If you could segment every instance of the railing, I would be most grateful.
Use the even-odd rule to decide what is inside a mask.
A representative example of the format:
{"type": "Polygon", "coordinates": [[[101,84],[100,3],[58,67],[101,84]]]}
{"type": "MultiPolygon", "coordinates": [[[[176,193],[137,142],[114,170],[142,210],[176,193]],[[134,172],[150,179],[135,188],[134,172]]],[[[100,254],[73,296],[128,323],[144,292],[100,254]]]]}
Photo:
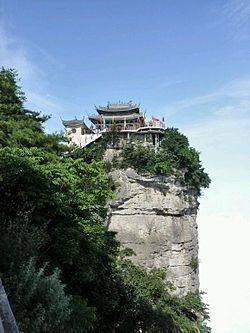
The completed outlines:
{"type": "Polygon", "coordinates": [[[165,123],[161,122],[156,122],[148,121],[150,122],[146,122],[143,124],[125,124],[125,127],[124,124],[115,124],[103,126],[104,125],[97,125],[96,129],[92,129],[96,132],[94,133],[99,133],[104,131],[108,132],[115,131],[121,132],[119,131],[136,131],[140,128],[146,128],[144,127],[155,128],[160,128],[165,129],[165,123]]]}
{"type": "Polygon", "coordinates": [[[165,129],[165,123],[161,121],[156,122],[154,121],[148,121],[150,122],[146,122],[144,127],[156,127],[160,128],[158,127],[165,129]]]}

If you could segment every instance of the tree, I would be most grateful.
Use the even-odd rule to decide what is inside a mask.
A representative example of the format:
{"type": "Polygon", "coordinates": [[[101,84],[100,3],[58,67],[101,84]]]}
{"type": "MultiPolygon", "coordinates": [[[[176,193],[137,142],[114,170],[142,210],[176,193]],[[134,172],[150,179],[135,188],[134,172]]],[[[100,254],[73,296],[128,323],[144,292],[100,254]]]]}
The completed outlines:
{"type": "Polygon", "coordinates": [[[180,332],[193,333],[199,328],[201,332],[211,332],[205,323],[209,318],[207,311],[207,307],[201,300],[199,294],[193,294],[189,293],[185,297],[181,297],[173,295],[174,288],[171,284],[166,282],[166,274],[163,270],[157,269],[148,270],[143,267],[135,265],[129,260],[125,259],[121,259],[119,263],[118,268],[120,279],[120,288],[122,299],[123,300],[118,314],[116,320],[115,332],[123,333],[127,332],[174,333],[180,332]]]}
{"type": "MultiPolygon", "coordinates": [[[[92,149],[83,150],[72,151],[62,154],[64,148],[59,141],[61,136],[44,134],[43,123],[49,118],[24,108],[25,96],[18,84],[16,71],[3,69],[0,72],[0,263],[0,274],[4,283],[21,332],[36,333],[58,333],[63,332],[78,333],[93,332],[97,333],[120,332],[193,332],[196,324],[205,329],[200,332],[208,332],[203,322],[204,316],[199,320],[193,311],[204,313],[199,298],[182,299],[171,295],[169,287],[164,281],[164,274],[157,270],[148,272],[126,260],[121,260],[119,245],[114,233],[108,231],[103,224],[107,212],[106,203],[112,196],[113,183],[105,173],[105,164],[101,159],[106,147],[114,137],[107,137],[92,149]]],[[[146,160],[144,148],[133,146],[132,153],[121,162],[126,166],[131,165],[143,172],[174,172],[174,168],[188,166],[190,174],[186,181],[192,178],[196,172],[201,172],[199,161],[184,138],[174,131],[169,135],[176,136],[171,145],[177,149],[171,159],[171,150],[167,143],[162,148],[162,155],[151,151],[146,151],[146,160]],[[167,165],[166,156],[172,163],[167,165]]],[[[200,173],[197,176],[199,187],[200,173]]]]}
{"type": "Polygon", "coordinates": [[[17,72],[13,69],[6,69],[2,67],[0,73],[0,107],[1,113],[5,116],[12,116],[24,115],[25,113],[23,106],[23,104],[26,99],[24,94],[21,89],[17,84],[18,78],[17,72]]]}
{"type": "Polygon", "coordinates": [[[59,141],[65,141],[66,139],[62,133],[56,134],[45,134],[43,128],[43,123],[49,119],[49,116],[43,116],[38,112],[32,111],[25,108],[24,105],[26,98],[24,93],[18,85],[18,76],[16,71],[12,69],[6,69],[2,68],[0,71],[0,147],[38,147],[45,148],[46,150],[58,153],[65,150],[65,146],[60,144],[59,141]]]}
{"type": "Polygon", "coordinates": [[[184,184],[196,190],[198,196],[201,194],[201,189],[209,187],[210,179],[201,164],[199,153],[189,145],[188,139],[175,128],[167,128],[165,132],[165,136],[161,143],[160,149],[157,151],[148,149],[141,144],[130,143],[126,145],[120,155],[120,159],[119,166],[124,168],[128,167],[132,167],[141,173],[147,173],[170,176],[168,175],[174,175],[180,178],[184,184]]]}
{"type": "Polygon", "coordinates": [[[17,274],[12,274],[7,280],[8,291],[10,299],[13,305],[13,310],[19,325],[20,332],[30,333],[51,332],[55,332],[62,327],[63,324],[69,320],[71,311],[70,304],[71,298],[64,293],[64,286],[61,282],[59,277],[60,271],[56,270],[50,275],[45,275],[45,265],[37,271],[34,259],[30,258],[28,262],[21,267],[17,274]]]}

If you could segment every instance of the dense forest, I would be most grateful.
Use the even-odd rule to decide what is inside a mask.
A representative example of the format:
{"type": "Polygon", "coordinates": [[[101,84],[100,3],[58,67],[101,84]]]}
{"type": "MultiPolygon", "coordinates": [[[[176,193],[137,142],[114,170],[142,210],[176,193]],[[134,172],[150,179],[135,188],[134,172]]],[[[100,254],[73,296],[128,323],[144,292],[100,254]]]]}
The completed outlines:
{"type": "MultiPolygon", "coordinates": [[[[211,332],[205,323],[209,318],[207,308],[199,294],[187,294],[184,298],[173,294],[173,286],[164,282],[166,271],[155,269],[149,271],[128,261],[129,248],[121,250],[114,233],[107,231],[104,225],[107,201],[113,197],[114,184],[106,172],[107,166],[101,159],[105,141],[97,148],[71,151],[63,142],[66,138],[61,134],[45,134],[44,123],[50,118],[25,108],[25,95],[19,85],[18,77],[15,70],[2,68],[0,72],[0,265],[0,276],[6,289],[11,306],[21,333],[38,333],[125,332],[129,333],[138,332],[158,333],[165,332],[211,332]]],[[[143,150],[142,146],[132,146],[125,148],[119,160],[113,162],[113,166],[122,167],[132,166],[140,172],[153,172],[167,175],[185,170],[185,185],[195,187],[200,195],[200,189],[209,185],[209,179],[201,166],[198,153],[190,147],[186,138],[175,129],[168,129],[161,149],[157,152],[143,150]]]]}

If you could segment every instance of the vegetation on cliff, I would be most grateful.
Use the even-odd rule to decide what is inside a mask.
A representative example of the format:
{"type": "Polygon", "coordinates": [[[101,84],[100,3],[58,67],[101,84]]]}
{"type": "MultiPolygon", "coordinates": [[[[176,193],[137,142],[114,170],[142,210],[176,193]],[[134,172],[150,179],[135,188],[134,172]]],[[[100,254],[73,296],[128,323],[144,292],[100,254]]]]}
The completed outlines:
{"type": "Polygon", "coordinates": [[[200,195],[201,191],[201,188],[205,188],[209,186],[210,180],[208,175],[203,168],[199,157],[199,153],[194,148],[190,147],[188,139],[175,128],[167,128],[165,132],[165,136],[161,143],[160,148],[156,151],[152,149],[149,149],[140,144],[134,144],[132,143],[125,146],[120,156],[120,166],[125,168],[129,166],[134,168],[139,172],[170,176],[168,175],[175,175],[180,178],[183,174],[183,180],[186,185],[195,188],[200,195]]]}
{"type": "MultiPolygon", "coordinates": [[[[165,135],[158,150],[150,149],[140,142],[131,140],[130,142],[126,143],[118,156],[115,156],[108,167],[121,168],[133,167],[138,173],[146,173],[158,175],[163,175],[167,176],[174,175],[187,186],[196,190],[198,196],[203,188],[209,187],[210,179],[207,173],[205,172],[200,160],[200,153],[194,148],[190,146],[188,139],[185,135],[181,134],[177,128],[166,128],[165,135]]],[[[76,149],[73,153],[74,157],[81,156],[87,162],[94,160],[98,160],[102,159],[107,147],[116,147],[118,142],[118,149],[119,147],[119,138],[116,132],[108,132],[103,135],[103,139],[91,146],[81,149],[76,149]]]]}
{"type": "MultiPolygon", "coordinates": [[[[61,134],[44,134],[43,125],[47,118],[24,107],[25,96],[18,85],[18,80],[15,71],[2,68],[0,72],[0,256],[0,273],[21,332],[29,333],[90,332],[195,332],[199,326],[200,332],[210,332],[204,322],[208,318],[207,309],[198,295],[188,294],[185,298],[171,295],[172,287],[164,282],[164,272],[155,269],[149,272],[124,259],[114,234],[106,230],[103,223],[106,215],[106,201],[112,197],[112,183],[105,172],[105,166],[103,162],[94,158],[96,154],[87,149],[82,157],[79,152],[65,154],[65,146],[60,144],[61,134]]],[[[100,156],[103,150],[98,148],[100,156]]]]}

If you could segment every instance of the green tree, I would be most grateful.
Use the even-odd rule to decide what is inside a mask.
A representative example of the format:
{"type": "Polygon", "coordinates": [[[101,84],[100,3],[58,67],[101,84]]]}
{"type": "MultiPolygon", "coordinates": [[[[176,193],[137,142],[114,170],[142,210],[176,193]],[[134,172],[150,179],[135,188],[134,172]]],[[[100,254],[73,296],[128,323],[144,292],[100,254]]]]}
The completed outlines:
{"type": "Polygon", "coordinates": [[[25,113],[23,108],[23,104],[26,99],[25,96],[20,87],[17,83],[18,81],[18,77],[17,72],[13,69],[6,69],[2,67],[0,73],[0,107],[1,113],[6,116],[12,116],[10,117],[21,115],[25,113]]]}
{"type": "Polygon", "coordinates": [[[59,141],[64,141],[66,140],[63,134],[44,134],[43,123],[49,119],[49,116],[43,116],[38,112],[32,111],[25,108],[24,105],[26,98],[24,93],[18,85],[18,77],[17,72],[13,69],[6,69],[2,67],[0,71],[0,147],[10,146],[11,147],[41,147],[54,152],[58,153],[65,150],[65,146],[60,144],[59,141]]]}
{"type": "Polygon", "coordinates": [[[118,268],[121,284],[122,304],[116,321],[115,332],[140,332],[161,333],[175,333],[179,332],[192,333],[197,331],[197,327],[202,332],[210,332],[210,329],[206,326],[206,322],[209,318],[207,311],[207,307],[201,300],[199,295],[190,293],[183,297],[173,295],[173,286],[166,282],[166,273],[162,270],[156,269],[148,270],[140,266],[134,265],[131,261],[124,259],[120,261],[118,268]]]}
{"type": "Polygon", "coordinates": [[[160,149],[157,151],[148,149],[141,144],[135,143],[128,143],[122,151],[120,155],[120,161],[117,166],[124,168],[132,167],[141,173],[146,173],[162,175],[176,175],[186,185],[196,190],[198,195],[202,194],[200,189],[208,187],[210,183],[210,179],[201,164],[199,153],[189,145],[188,139],[175,128],[167,128],[165,132],[165,136],[161,143],[160,149]]]}
{"type": "MultiPolygon", "coordinates": [[[[104,173],[104,167],[102,162],[94,162],[88,164],[79,159],[75,160],[69,158],[62,160],[40,149],[34,148],[29,149],[11,148],[0,149],[0,189],[5,194],[0,204],[1,219],[5,221],[10,229],[10,223],[20,223],[20,217],[28,216],[28,227],[22,231],[25,239],[30,228],[36,232],[38,228],[42,228],[45,242],[39,245],[31,242],[27,256],[36,256],[40,265],[48,261],[48,272],[52,271],[57,267],[61,269],[63,282],[67,284],[66,291],[79,301],[79,296],[84,306],[88,298],[90,306],[95,307],[98,315],[103,316],[108,311],[112,310],[115,302],[111,292],[114,287],[112,276],[115,258],[118,252],[118,244],[115,240],[114,235],[106,230],[103,223],[103,219],[106,214],[105,201],[112,196],[108,178],[104,173]]],[[[23,242],[18,248],[10,248],[10,256],[15,258],[25,245],[23,242]]],[[[3,278],[5,282],[8,271],[9,260],[3,266],[3,278]]],[[[17,229],[16,225],[13,230],[14,235],[17,229]]],[[[6,247],[1,250],[6,252],[6,247]]]]}
{"type": "MultiPolygon", "coordinates": [[[[103,223],[106,216],[106,202],[113,197],[113,184],[105,173],[105,163],[101,160],[106,148],[115,142],[115,134],[108,135],[96,145],[86,150],[67,151],[67,155],[62,153],[65,147],[60,144],[60,135],[49,135],[44,133],[43,124],[48,118],[24,108],[25,96],[18,84],[16,71],[2,68],[0,72],[0,267],[0,273],[20,328],[22,332],[74,333],[137,332],[194,332],[196,327],[200,327],[200,332],[209,332],[204,323],[206,316],[206,308],[197,296],[192,295],[182,298],[172,295],[170,286],[164,282],[164,274],[157,270],[148,271],[120,258],[119,244],[116,239],[114,233],[107,231],[103,223]]],[[[117,164],[135,167],[138,171],[165,174],[177,173],[184,169],[186,183],[190,186],[206,186],[201,177],[206,177],[202,169],[196,152],[190,148],[187,139],[176,131],[170,129],[167,133],[168,137],[159,152],[146,150],[141,146],[132,145],[125,148],[123,159],[118,159],[117,164]]]]}
{"type": "Polygon", "coordinates": [[[207,188],[210,183],[210,179],[208,175],[203,168],[199,157],[200,153],[190,146],[188,140],[184,135],[180,133],[178,129],[174,128],[168,128],[166,131],[164,140],[162,142],[161,147],[158,153],[162,159],[171,161],[173,169],[184,171],[184,179],[186,184],[193,187],[197,189],[199,195],[202,188],[207,188]]]}
{"type": "MultiPolygon", "coordinates": [[[[118,245],[112,233],[108,233],[102,222],[106,212],[105,205],[107,200],[112,194],[109,178],[104,174],[104,166],[102,162],[84,163],[83,160],[59,157],[62,150],[58,141],[61,136],[44,134],[43,123],[49,117],[43,117],[24,108],[25,97],[19,86],[16,71],[1,69],[0,76],[0,143],[0,190],[1,194],[0,213],[0,251],[2,255],[0,265],[0,273],[11,295],[15,295],[10,283],[14,278],[21,283],[21,274],[29,265],[30,258],[34,258],[36,267],[34,273],[40,272],[41,268],[47,263],[44,277],[45,281],[59,267],[61,271],[61,278],[66,284],[66,293],[72,295],[70,305],[72,310],[67,325],[61,321],[61,330],[64,324],[73,332],[84,332],[92,327],[96,317],[95,312],[104,317],[105,311],[113,301],[105,291],[105,285],[109,290],[109,284],[113,284],[111,273],[115,257],[118,252],[118,245]],[[88,307],[91,302],[94,306],[88,307]]],[[[11,300],[21,327],[26,327],[24,321],[32,321],[32,315],[25,311],[27,318],[22,317],[20,312],[21,305],[16,306],[17,299],[13,296],[11,300]]]]}
{"type": "Polygon", "coordinates": [[[16,319],[19,324],[20,332],[30,333],[51,332],[55,332],[62,327],[63,323],[65,323],[69,320],[71,311],[70,306],[70,297],[66,296],[64,292],[64,286],[61,282],[59,276],[59,271],[55,270],[51,275],[44,275],[45,266],[37,270],[35,264],[34,259],[31,258],[26,264],[22,266],[18,274],[12,274],[7,281],[9,297],[13,306],[13,310],[16,315],[16,319]]]}

